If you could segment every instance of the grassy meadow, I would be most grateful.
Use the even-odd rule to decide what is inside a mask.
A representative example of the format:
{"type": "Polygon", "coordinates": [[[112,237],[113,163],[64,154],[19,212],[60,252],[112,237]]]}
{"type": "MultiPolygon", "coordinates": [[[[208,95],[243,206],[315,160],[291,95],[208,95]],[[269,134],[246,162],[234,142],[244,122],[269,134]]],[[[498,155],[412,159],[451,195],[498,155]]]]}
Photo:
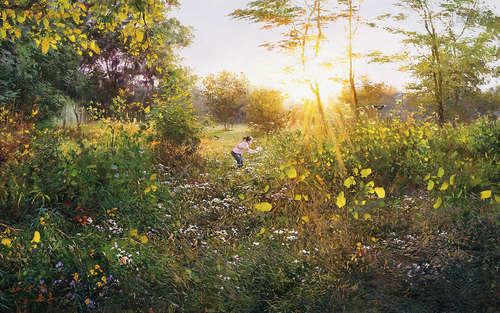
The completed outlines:
{"type": "Polygon", "coordinates": [[[255,146],[263,147],[261,153],[244,155],[244,168],[238,169],[229,152],[250,130],[243,125],[228,131],[218,128],[206,129],[198,152],[181,155],[182,162],[170,164],[162,156],[164,147],[148,137],[152,130],[139,125],[118,123],[96,123],[79,128],[32,129],[21,138],[26,142],[1,169],[0,264],[0,311],[18,312],[325,312],[497,312],[500,307],[499,177],[500,127],[495,123],[482,120],[474,124],[441,128],[431,123],[397,122],[366,123],[326,137],[309,134],[297,129],[270,136],[256,136],[255,146]]]}

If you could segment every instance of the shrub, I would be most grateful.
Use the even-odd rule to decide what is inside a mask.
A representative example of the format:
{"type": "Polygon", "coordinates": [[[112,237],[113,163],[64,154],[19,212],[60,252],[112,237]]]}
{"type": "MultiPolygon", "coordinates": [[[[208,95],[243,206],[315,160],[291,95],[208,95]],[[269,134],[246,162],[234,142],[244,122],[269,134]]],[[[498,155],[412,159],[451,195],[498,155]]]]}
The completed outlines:
{"type": "Polygon", "coordinates": [[[250,126],[261,132],[269,133],[283,129],[287,123],[287,115],[283,107],[283,97],[279,91],[260,88],[251,92],[249,99],[249,104],[247,110],[247,116],[246,118],[250,126]]]}

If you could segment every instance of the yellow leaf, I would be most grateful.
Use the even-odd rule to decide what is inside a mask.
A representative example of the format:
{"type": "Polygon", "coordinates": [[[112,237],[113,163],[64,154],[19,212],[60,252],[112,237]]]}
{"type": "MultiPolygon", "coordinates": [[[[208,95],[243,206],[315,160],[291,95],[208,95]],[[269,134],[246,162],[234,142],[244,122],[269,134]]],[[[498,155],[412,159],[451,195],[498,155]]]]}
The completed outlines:
{"type": "Polygon", "coordinates": [[[436,209],[440,207],[442,203],[442,201],[441,197],[439,197],[434,205],[433,204],[434,209],[436,209]]]}
{"type": "Polygon", "coordinates": [[[369,176],[372,172],[373,171],[369,168],[367,169],[365,169],[361,170],[361,177],[365,178],[365,177],[369,176]]]}
{"type": "Polygon", "coordinates": [[[340,208],[341,208],[346,204],[346,200],[344,194],[343,190],[342,193],[341,191],[337,197],[336,201],[336,205],[340,208]]]}
{"type": "Polygon", "coordinates": [[[429,180],[427,188],[428,192],[429,191],[433,190],[434,186],[434,182],[431,180],[429,180]]]}
{"type": "Polygon", "coordinates": [[[455,185],[454,184],[456,175],[454,174],[450,177],[449,181],[451,186],[455,185]]]}
{"type": "Polygon", "coordinates": [[[444,182],[440,188],[441,191],[443,191],[447,190],[449,185],[448,184],[447,182],[444,182]]]}
{"type": "Polygon", "coordinates": [[[371,218],[371,215],[367,213],[366,212],[363,216],[364,220],[367,220],[371,218]]]}
{"type": "Polygon", "coordinates": [[[155,192],[156,191],[158,187],[155,185],[151,185],[151,187],[150,187],[153,192],[155,192]]]}
{"type": "Polygon", "coordinates": [[[96,54],[100,54],[100,49],[98,45],[93,41],[91,41],[90,44],[90,49],[94,51],[96,54]]]}
{"type": "Polygon", "coordinates": [[[264,187],[264,193],[266,193],[269,189],[269,185],[266,185],[265,189],[264,187]]]}
{"type": "Polygon", "coordinates": [[[262,203],[255,204],[254,207],[257,211],[266,212],[270,211],[272,209],[272,205],[270,203],[266,202],[262,202],[262,203]]]}
{"type": "Polygon", "coordinates": [[[149,113],[150,111],[150,106],[149,106],[144,109],[145,113],[149,113]]]}
{"type": "Polygon", "coordinates": [[[40,233],[37,231],[35,231],[34,234],[34,236],[32,240],[31,241],[31,242],[38,243],[40,242],[40,233]]]}
{"type": "Polygon", "coordinates": [[[297,173],[296,169],[292,166],[293,167],[288,168],[285,172],[289,179],[290,178],[295,178],[297,177],[297,173]]]}
{"type": "Polygon", "coordinates": [[[294,200],[299,201],[300,201],[302,197],[301,194],[296,194],[294,198],[294,200]]]}
{"type": "Polygon", "coordinates": [[[376,193],[379,198],[385,198],[385,192],[384,188],[380,187],[376,187],[375,190],[376,193]]]}
{"type": "Polygon", "coordinates": [[[437,174],[437,177],[441,178],[444,174],[444,169],[441,167],[440,167],[437,174]]]}
{"type": "Polygon", "coordinates": [[[490,190],[484,190],[486,191],[482,191],[481,194],[481,199],[487,199],[491,197],[492,193],[492,191],[490,190]]]}
{"type": "Polygon", "coordinates": [[[356,182],[353,176],[351,176],[346,179],[345,178],[344,185],[346,188],[350,188],[351,186],[356,185],[356,182]]]}
{"type": "Polygon", "coordinates": [[[430,177],[432,175],[428,174],[427,174],[424,179],[424,181],[427,181],[430,177]]]}
{"type": "Polygon", "coordinates": [[[50,47],[50,42],[47,38],[43,38],[41,44],[42,48],[42,52],[43,54],[47,54],[50,47]]]}
{"type": "Polygon", "coordinates": [[[266,228],[262,227],[259,232],[259,236],[260,235],[265,233],[265,229],[266,228]]]}
{"type": "Polygon", "coordinates": [[[309,221],[309,218],[306,216],[304,216],[301,218],[303,222],[304,221],[306,223],[310,222],[309,221]]]}
{"type": "Polygon", "coordinates": [[[142,42],[144,37],[144,32],[142,30],[138,29],[137,31],[136,29],[136,39],[138,42],[142,42]]]}
{"type": "Polygon", "coordinates": [[[353,215],[355,220],[356,218],[356,221],[359,217],[358,213],[356,211],[353,215]]]}
{"type": "Polygon", "coordinates": [[[151,187],[149,187],[145,189],[144,194],[146,194],[150,192],[151,191],[151,187]]]}
{"type": "Polygon", "coordinates": [[[308,201],[308,196],[306,195],[302,195],[303,199],[306,201],[308,201]]]}

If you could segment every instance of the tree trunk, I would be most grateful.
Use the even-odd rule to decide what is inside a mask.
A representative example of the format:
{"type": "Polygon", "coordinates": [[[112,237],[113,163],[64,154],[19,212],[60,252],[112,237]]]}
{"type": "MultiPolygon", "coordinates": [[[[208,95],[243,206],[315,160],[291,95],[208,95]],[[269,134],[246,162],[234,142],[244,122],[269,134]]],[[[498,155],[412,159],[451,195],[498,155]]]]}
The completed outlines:
{"type": "Polygon", "coordinates": [[[354,115],[355,113],[356,120],[359,120],[360,115],[359,108],[359,104],[355,85],[354,78],[353,67],[352,44],[352,17],[353,13],[352,6],[352,0],[348,0],[349,10],[349,29],[348,46],[349,68],[349,79],[351,91],[353,108],[352,108],[354,115]]]}

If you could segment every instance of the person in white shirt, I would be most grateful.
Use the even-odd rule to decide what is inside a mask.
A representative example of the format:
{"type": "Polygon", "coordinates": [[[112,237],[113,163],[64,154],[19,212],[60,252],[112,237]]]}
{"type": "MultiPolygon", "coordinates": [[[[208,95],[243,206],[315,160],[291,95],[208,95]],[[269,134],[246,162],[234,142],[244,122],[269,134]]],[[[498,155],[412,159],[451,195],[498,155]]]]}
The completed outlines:
{"type": "Polygon", "coordinates": [[[242,141],[235,146],[231,152],[231,155],[236,159],[238,168],[240,168],[243,166],[243,162],[242,155],[243,151],[246,151],[250,153],[256,153],[259,151],[255,150],[254,150],[249,147],[252,143],[254,139],[250,136],[246,136],[248,137],[244,137],[242,141]]]}

